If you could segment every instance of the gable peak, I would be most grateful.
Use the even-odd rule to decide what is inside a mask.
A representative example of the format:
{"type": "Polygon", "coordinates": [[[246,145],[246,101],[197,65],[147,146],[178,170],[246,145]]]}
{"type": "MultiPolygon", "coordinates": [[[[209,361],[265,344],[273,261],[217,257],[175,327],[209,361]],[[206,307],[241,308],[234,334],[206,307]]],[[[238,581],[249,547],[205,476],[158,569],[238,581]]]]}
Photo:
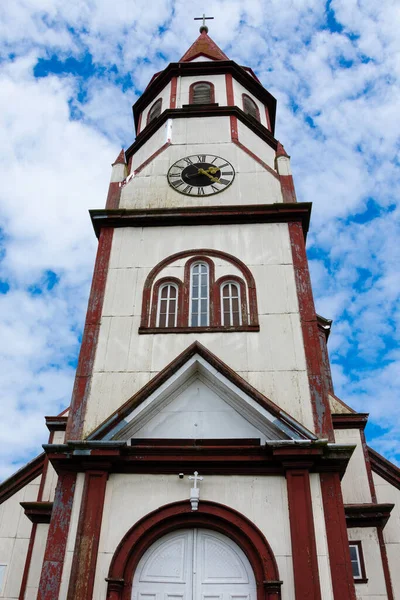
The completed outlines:
{"type": "Polygon", "coordinates": [[[189,62],[198,57],[204,56],[206,58],[213,60],[230,60],[226,55],[210,37],[207,32],[207,28],[202,26],[200,35],[197,39],[182,57],[179,62],[189,62]]]}

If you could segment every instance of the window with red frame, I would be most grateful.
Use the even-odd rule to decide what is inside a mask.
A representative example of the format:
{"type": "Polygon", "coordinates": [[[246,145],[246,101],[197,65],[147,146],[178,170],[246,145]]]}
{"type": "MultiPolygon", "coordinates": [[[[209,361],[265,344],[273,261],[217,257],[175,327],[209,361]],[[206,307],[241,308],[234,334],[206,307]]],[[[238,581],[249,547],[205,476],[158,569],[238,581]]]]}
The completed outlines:
{"type": "Polygon", "coordinates": [[[158,297],[157,317],[156,324],[157,327],[177,327],[178,305],[178,289],[176,285],[172,283],[166,283],[160,287],[158,297]]]}
{"type": "Polygon", "coordinates": [[[221,285],[221,324],[224,326],[242,326],[242,317],[240,292],[240,288],[238,284],[234,282],[227,282],[221,285]]]}
{"type": "Polygon", "coordinates": [[[366,575],[364,559],[363,554],[361,541],[351,541],[349,543],[350,555],[352,567],[354,582],[359,583],[365,583],[368,581],[366,575]]]}
{"type": "Polygon", "coordinates": [[[209,104],[214,102],[214,87],[211,83],[205,82],[199,82],[192,85],[190,89],[190,104],[209,104]]]}

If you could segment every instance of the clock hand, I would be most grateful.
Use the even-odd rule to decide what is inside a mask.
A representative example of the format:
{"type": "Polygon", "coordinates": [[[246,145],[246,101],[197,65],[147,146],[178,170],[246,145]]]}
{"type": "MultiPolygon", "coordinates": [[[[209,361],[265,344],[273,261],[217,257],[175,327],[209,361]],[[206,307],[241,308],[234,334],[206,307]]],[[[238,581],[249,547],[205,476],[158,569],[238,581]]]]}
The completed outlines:
{"type": "Polygon", "coordinates": [[[205,175],[214,182],[219,183],[220,181],[220,180],[209,173],[208,170],[202,169],[202,168],[198,170],[198,173],[201,174],[205,175]]]}

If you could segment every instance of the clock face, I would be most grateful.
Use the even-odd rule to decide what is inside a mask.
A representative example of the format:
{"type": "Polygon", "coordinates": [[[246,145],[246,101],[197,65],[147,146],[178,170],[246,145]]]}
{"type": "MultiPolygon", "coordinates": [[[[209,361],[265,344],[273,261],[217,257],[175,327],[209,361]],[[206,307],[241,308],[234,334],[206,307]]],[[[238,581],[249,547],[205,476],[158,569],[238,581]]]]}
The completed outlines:
{"type": "Polygon", "coordinates": [[[193,196],[208,196],[222,191],[228,187],[233,181],[235,174],[233,166],[226,160],[218,156],[205,154],[199,154],[186,157],[179,160],[170,167],[167,175],[169,184],[177,191],[183,194],[193,196]]]}

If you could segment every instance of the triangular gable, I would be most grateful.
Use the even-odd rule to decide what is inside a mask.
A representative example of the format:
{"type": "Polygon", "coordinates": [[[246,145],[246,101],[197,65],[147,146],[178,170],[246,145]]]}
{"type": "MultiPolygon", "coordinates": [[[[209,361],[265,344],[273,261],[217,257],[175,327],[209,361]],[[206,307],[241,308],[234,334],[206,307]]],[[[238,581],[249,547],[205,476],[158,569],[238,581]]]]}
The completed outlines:
{"type": "Polygon", "coordinates": [[[3,482],[0,484],[0,504],[12,496],[39,476],[42,475],[45,461],[45,454],[42,453],[20,469],[3,482]]]}
{"type": "Polygon", "coordinates": [[[208,35],[204,30],[197,39],[182,57],[179,62],[189,62],[198,57],[203,56],[209,59],[214,60],[230,60],[217,45],[208,35]]]}
{"type": "MultiPolygon", "coordinates": [[[[188,412],[203,412],[213,403],[217,419],[228,418],[229,426],[224,429],[224,423],[220,422],[219,437],[214,434],[219,429],[211,426],[207,438],[257,437],[266,440],[315,440],[317,437],[250,385],[199,343],[195,342],[100,426],[88,439],[128,439],[141,436],[144,432],[144,437],[166,437],[164,423],[170,418],[171,437],[176,437],[174,432],[179,426],[178,420],[183,401],[188,412]],[[151,430],[162,432],[162,435],[150,435],[151,430]],[[193,398],[193,386],[198,390],[197,398],[193,398]],[[231,428],[236,433],[232,437],[231,428]],[[190,401],[194,407],[192,411],[190,401]]],[[[183,425],[179,438],[192,437],[183,425]]]]}
{"type": "Polygon", "coordinates": [[[328,395],[331,412],[333,414],[355,414],[356,412],[339,398],[335,394],[329,393],[328,395]]]}

